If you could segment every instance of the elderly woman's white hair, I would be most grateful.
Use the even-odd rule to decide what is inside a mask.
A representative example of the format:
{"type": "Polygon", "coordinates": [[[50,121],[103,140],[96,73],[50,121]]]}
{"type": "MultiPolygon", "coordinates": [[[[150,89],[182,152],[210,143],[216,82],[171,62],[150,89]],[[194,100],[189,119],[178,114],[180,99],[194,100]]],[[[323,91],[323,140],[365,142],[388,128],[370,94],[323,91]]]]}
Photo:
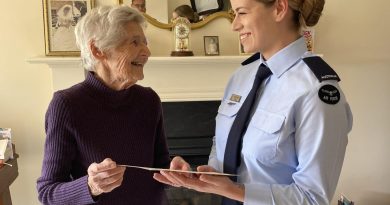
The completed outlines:
{"type": "Polygon", "coordinates": [[[119,47],[125,39],[127,35],[125,26],[130,22],[136,22],[144,28],[146,27],[144,16],[136,10],[124,5],[120,6],[104,6],[92,9],[77,23],[75,30],[76,42],[81,52],[81,57],[84,69],[91,71],[94,71],[94,65],[96,64],[96,60],[92,54],[89,44],[93,41],[96,48],[103,52],[119,47]]]}

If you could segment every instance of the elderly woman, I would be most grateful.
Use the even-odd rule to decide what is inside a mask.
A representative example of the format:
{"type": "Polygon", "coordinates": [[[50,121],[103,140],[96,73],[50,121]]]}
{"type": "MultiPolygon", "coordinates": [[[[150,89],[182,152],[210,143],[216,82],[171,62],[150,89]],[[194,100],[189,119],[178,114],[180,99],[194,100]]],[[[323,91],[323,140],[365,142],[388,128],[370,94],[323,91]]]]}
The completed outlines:
{"type": "Polygon", "coordinates": [[[163,184],[154,181],[151,172],[135,169],[126,168],[120,165],[131,165],[153,167],[168,167],[170,160],[163,128],[163,120],[160,100],[157,94],[150,88],[140,86],[135,83],[143,78],[143,67],[147,61],[150,54],[143,30],[144,26],[144,18],[138,11],[126,6],[102,7],[90,10],[76,26],[76,37],[84,67],[89,71],[84,81],[70,88],[55,93],[47,111],[45,126],[47,135],[41,176],[36,183],[39,194],[39,200],[44,204],[143,204],[154,205],[167,203],[163,184]]]}

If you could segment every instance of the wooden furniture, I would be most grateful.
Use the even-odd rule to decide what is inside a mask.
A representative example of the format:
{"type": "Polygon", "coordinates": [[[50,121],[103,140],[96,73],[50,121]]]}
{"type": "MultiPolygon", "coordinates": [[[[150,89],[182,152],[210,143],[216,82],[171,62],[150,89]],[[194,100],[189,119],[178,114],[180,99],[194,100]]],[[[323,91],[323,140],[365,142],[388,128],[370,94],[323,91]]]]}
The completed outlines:
{"type": "Polygon", "coordinates": [[[18,174],[18,166],[17,161],[18,155],[14,153],[14,159],[8,160],[7,163],[14,165],[11,167],[6,165],[2,165],[0,169],[0,205],[12,205],[11,197],[9,187],[14,181],[17,178],[18,174]]]}

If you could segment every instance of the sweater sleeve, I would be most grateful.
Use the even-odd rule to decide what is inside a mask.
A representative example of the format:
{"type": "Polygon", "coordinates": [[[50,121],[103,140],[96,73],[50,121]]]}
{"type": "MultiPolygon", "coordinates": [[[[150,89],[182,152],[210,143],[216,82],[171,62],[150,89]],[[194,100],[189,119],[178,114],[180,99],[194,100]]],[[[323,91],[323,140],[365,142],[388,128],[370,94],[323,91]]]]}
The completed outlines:
{"type": "Polygon", "coordinates": [[[42,204],[87,204],[94,203],[89,191],[87,183],[87,175],[77,179],[72,179],[71,172],[72,163],[75,159],[77,151],[77,146],[73,136],[72,135],[72,125],[73,123],[70,114],[70,107],[61,93],[56,93],[53,98],[50,104],[46,114],[45,124],[46,136],[44,156],[41,176],[37,181],[37,188],[40,200],[42,204]]]}
{"type": "Polygon", "coordinates": [[[163,168],[168,168],[170,163],[169,153],[168,148],[167,141],[164,128],[163,115],[161,103],[161,102],[157,95],[158,103],[157,107],[158,105],[159,112],[158,121],[156,129],[155,153],[155,155],[154,159],[155,159],[154,167],[163,168]]]}
{"type": "Polygon", "coordinates": [[[168,168],[170,163],[169,154],[167,146],[166,138],[164,132],[162,116],[160,120],[159,120],[156,138],[155,149],[155,160],[154,167],[163,168],[168,168]]]}

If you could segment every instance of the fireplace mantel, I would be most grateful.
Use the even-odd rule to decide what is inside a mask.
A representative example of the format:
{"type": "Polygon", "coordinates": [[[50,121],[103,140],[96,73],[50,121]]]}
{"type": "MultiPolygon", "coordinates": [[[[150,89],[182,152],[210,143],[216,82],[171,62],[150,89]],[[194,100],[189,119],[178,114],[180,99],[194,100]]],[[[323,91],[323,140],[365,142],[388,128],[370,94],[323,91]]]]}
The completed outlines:
{"type": "MultiPolygon", "coordinates": [[[[243,60],[249,56],[200,56],[198,57],[150,57],[148,62],[145,66],[144,71],[145,76],[144,80],[137,82],[141,85],[151,87],[158,93],[163,101],[197,101],[220,100],[223,94],[224,88],[230,76],[243,60]]],[[[47,64],[52,70],[53,87],[54,91],[67,88],[79,82],[83,81],[84,77],[84,70],[81,66],[81,62],[79,57],[34,57],[27,61],[33,64],[47,64]]]]}

